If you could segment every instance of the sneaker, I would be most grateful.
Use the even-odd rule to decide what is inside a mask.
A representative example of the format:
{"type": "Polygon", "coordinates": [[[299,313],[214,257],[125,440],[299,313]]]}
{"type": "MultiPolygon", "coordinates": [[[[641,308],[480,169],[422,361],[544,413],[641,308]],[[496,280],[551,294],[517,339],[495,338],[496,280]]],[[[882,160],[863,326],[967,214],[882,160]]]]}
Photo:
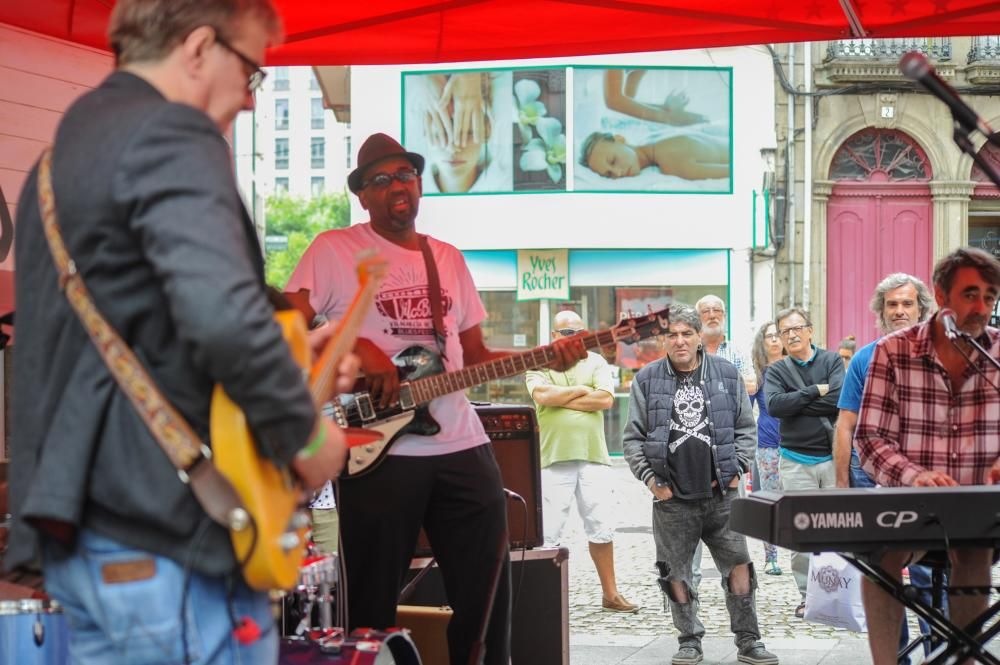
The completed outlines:
{"type": "Polygon", "coordinates": [[[691,646],[682,646],[675,654],[672,658],[671,665],[696,665],[703,660],[703,654],[698,648],[691,646]]]}
{"type": "Polygon", "coordinates": [[[620,594],[618,594],[612,599],[602,598],[602,608],[605,610],[624,613],[636,613],[641,607],[628,601],[620,594]]]}
{"type": "Polygon", "coordinates": [[[782,569],[778,566],[776,561],[772,560],[765,563],[765,574],[779,576],[782,574],[782,569]]]}
{"type": "Polygon", "coordinates": [[[801,602],[797,607],[794,612],[795,618],[804,618],[805,608],[805,602],[801,602]]]}
{"type": "Polygon", "coordinates": [[[754,643],[745,649],[739,650],[737,658],[738,661],[752,665],[778,665],[779,659],[773,654],[767,651],[762,643],[754,643]]]}

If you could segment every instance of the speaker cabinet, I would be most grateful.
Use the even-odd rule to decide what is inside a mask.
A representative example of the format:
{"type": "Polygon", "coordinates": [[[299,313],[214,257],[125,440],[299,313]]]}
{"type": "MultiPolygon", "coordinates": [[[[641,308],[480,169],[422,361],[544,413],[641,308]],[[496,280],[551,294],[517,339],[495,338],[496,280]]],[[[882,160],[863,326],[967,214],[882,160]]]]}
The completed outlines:
{"type": "MultiPolygon", "coordinates": [[[[538,548],[530,550],[511,553],[511,578],[513,609],[511,628],[511,665],[569,665],[568,598],[568,550],[564,548],[538,548]]],[[[447,603],[440,572],[435,564],[417,584],[406,602],[411,605],[433,607],[439,607],[447,603]]],[[[408,577],[408,582],[428,563],[427,559],[413,559],[408,577]]],[[[399,623],[405,626],[401,617],[399,623]]]]}
{"type": "MultiPolygon", "coordinates": [[[[515,498],[508,496],[508,530],[512,550],[539,547],[543,544],[539,436],[535,411],[532,406],[488,404],[475,403],[474,407],[491,442],[505,488],[523,498],[526,506],[515,498]]],[[[431,551],[425,535],[421,530],[416,552],[416,556],[430,556],[431,551]]],[[[514,552],[512,558],[518,555],[514,552]]]]}

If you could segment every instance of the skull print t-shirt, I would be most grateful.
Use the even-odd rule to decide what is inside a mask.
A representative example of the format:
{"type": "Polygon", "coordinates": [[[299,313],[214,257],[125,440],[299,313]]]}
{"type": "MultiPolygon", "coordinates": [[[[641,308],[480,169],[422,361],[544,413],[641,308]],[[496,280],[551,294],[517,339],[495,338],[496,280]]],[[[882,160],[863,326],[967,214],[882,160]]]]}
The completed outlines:
{"type": "Polygon", "coordinates": [[[702,365],[689,373],[677,371],[678,382],[674,399],[668,443],[667,468],[673,496],[684,499],[697,499],[710,498],[712,494],[713,468],[711,447],[712,441],[708,424],[708,415],[701,378],[702,365]]]}

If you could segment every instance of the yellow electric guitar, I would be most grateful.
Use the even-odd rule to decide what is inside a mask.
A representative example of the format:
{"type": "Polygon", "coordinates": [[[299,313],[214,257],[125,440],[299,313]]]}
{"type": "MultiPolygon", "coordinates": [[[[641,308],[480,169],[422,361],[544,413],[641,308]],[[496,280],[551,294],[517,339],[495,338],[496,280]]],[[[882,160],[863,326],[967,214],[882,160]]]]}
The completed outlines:
{"type": "MultiPolygon", "coordinates": [[[[289,468],[280,468],[259,455],[243,411],[225,394],[221,386],[216,386],[211,404],[210,427],[214,461],[218,469],[234,486],[248,513],[246,524],[230,531],[234,550],[248,585],[257,590],[288,589],[295,585],[302,562],[309,517],[301,508],[304,498],[303,490],[289,468]]],[[[295,310],[278,311],[275,315],[295,360],[309,376],[310,391],[317,408],[332,399],[339,362],[354,346],[358,332],[386,270],[385,261],[374,257],[360,259],[358,267],[359,288],[347,312],[314,365],[303,316],[295,310]]],[[[366,437],[369,442],[381,439],[381,434],[368,430],[349,431],[353,445],[359,445],[366,437]]]]}

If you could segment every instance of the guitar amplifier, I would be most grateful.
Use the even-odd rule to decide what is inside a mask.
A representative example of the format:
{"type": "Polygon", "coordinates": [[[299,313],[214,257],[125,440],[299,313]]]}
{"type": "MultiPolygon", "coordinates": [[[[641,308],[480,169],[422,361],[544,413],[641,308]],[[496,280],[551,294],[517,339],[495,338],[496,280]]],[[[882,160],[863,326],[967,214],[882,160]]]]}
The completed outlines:
{"type": "MultiPolygon", "coordinates": [[[[548,548],[540,547],[529,551],[511,553],[512,614],[511,629],[511,665],[569,665],[568,549],[564,548],[548,548]]],[[[439,568],[435,564],[417,583],[406,602],[415,606],[426,606],[429,612],[447,603],[439,568]]],[[[406,578],[409,583],[429,561],[425,559],[414,559],[406,578]]],[[[400,626],[407,626],[407,621],[412,621],[411,614],[402,614],[397,620],[400,626]]],[[[438,630],[437,641],[443,639],[443,628],[438,630]]],[[[424,660],[429,663],[448,662],[445,660],[424,660]]]]}
{"type": "MultiPolygon", "coordinates": [[[[475,409],[492,444],[501,474],[504,487],[524,498],[526,507],[513,497],[508,497],[508,530],[512,550],[539,547],[543,542],[542,519],[542,497],[540,473],[540,456],[538,426],[535,411],[532,406],[518,405],[474,403],[475,409]]],[[[421,530],[416,556],[428,556],[431,552],[425,534],[421,530]]]]}

